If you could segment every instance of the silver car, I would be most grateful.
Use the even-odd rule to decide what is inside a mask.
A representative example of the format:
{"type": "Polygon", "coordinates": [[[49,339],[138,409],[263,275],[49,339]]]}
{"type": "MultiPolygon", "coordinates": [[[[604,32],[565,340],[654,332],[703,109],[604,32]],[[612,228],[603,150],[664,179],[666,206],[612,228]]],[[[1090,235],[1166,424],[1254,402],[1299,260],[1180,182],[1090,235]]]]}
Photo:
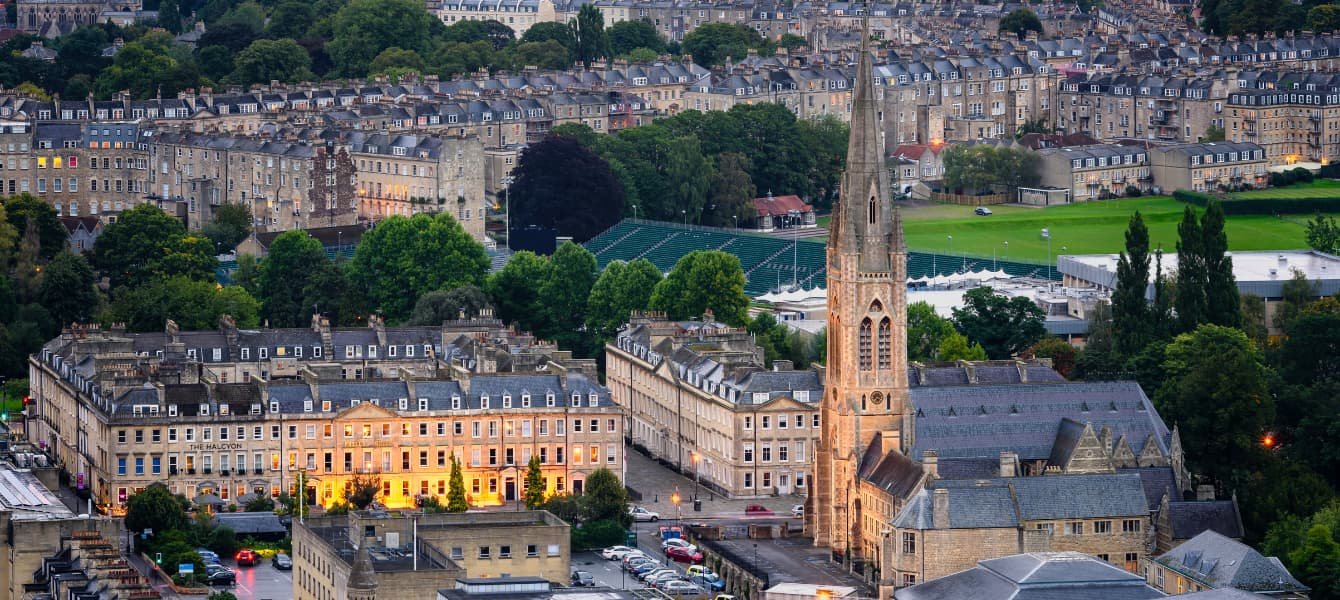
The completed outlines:
{"type": "Polygon", "coordinates": [[[703,595],[703,591],[697,586],[687,581],[678,580],[665,583],[660,589],[666,594],[672,597],[679,598],[696,598],[703,595]]]}

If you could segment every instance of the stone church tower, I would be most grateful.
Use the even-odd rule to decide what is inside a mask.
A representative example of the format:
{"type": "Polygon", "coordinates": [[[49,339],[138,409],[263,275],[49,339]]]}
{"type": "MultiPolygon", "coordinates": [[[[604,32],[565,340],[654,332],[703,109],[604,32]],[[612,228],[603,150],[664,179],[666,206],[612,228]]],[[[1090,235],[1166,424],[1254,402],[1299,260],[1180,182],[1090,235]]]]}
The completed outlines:
{"type": "Polygon", "coordinates": [[[367,540],[358,548],[346,587],[346,600],[376,600],[379,583],[367,547],[367,540]]]}
{"type": "Polygon", "coordinates": [[[907,451],[912,433],[906,355],[906,251],[900,217],[892,201],[889,179],[883,158],[879,113],[874,93],[868,29],[864,34],[855,82],[847,163],[841,186],[841,199],[831,222],[827,254],[828,307],[826,392],[821,405],[821,431],[815,466],[812,510],[807,511],[816,545],[829,547],[849,562],[853,550],[861,548],[859,471],[866,453],[874,453],[876,461],[889,451],[907,451]]]}

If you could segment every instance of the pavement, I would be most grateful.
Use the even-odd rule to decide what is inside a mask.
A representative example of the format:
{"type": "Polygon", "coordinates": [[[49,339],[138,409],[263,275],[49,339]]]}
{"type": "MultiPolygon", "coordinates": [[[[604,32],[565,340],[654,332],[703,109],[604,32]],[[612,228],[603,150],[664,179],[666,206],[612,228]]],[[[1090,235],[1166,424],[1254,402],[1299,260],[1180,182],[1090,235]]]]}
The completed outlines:
{"type": "Polygon", "coordinates": [[[684,476],[625,445],[626,454],[628,461],[625,485],[642,494],[642,500],[631,503],[659,513],[662,520],[674,520],[678,514],[685,519],[698,519],[706,517],[743,517],[746,505],[762,505],[780,515],[789,515],[792,507],[805,501],[804,495],[790,495],[743,499],[731,499],[723,497],[701,486],[696,486],[693,478],[684,476]],[[695,492],[702,501],[702,512],[694,512],[692,500],[695,492]],[[671,502],[672,496],[677,490],[682,501],[678,506],[671,502]]]}

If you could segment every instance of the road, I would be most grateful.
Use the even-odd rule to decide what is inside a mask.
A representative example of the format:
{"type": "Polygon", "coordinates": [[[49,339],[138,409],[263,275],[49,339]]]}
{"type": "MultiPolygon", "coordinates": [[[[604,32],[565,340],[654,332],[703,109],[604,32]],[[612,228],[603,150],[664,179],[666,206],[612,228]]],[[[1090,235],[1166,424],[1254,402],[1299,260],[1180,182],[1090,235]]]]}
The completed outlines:
{"type": "Polygon", "coordinates": [[[269,560],[263,560],[255,566],[238,567],[232,559],[223,561],[224,565],[236,572],[237,580],[236,586],[216,586],[215,590],[230,591],[240,600],[279,600],[293,597],[291,571],[282,571],[274,568],[269,560]]]}

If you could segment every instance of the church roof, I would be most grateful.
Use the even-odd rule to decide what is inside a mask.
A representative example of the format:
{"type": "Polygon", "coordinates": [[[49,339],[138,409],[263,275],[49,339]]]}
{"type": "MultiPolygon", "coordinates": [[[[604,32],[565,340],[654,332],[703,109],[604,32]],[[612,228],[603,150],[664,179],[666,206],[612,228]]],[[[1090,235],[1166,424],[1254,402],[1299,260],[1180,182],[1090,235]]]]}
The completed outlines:
{"type": "Polygon", "coordinates": [[[1168,509],[1168,521],[1171,526],[1172,539],[1188,539],[1206,532],[1214,532],[1220,535],[1232,538],[1243,538],[1243,533],[1236,506],[1232,500],[1216,500],[1214,501],[1188,501],[1170,502],[1168,509]]]}
{"type": "Polygon", "coordinates": [[[350,590],[377,590],[378,582],[368,549],[367,544],[363,543],[359,548],[351,569],[347,586],[350,590]]]}
{"type": "Polygon", "coordinates": [[[859,476],[866,481],[882,489],[896,497],[905,497],[915,490],[923,475],[923,470],[920,464],[899,452],[882,452],[882,436],[876,436],[867,450],[859,476]],[[868,460],[878,455],[878,460],[868,460]]]}
{"type": "Polygon", "coordinates": [[[1206,531],[1185,542],[1154,560],[1160,564],[1217,588],[1235,588],[1249,591],[1266,592],[1286,590],[1291,591],[1304,591],[1308,588],[1291,575],[1278,559],[1264,556],[1245,544],[1211,531],[1206,531]]]}

